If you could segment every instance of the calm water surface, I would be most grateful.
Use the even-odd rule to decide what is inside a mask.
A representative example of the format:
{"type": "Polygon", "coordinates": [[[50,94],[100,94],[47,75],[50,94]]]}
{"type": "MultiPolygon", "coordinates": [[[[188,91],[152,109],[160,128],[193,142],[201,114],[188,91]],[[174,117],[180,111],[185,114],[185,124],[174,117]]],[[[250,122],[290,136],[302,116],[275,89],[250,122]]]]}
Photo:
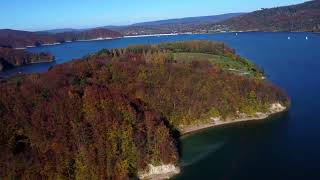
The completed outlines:
{"type": "Polygon", "coordinates": [[[212,129],[205,130],[182,138],[182,157],[181,164],[183,168],[182,173],[173,179],[219,179],[223,180],[234,179],[246,180],[251,179],[277,179],[282,180],[291,179],[320,179],[320,35],[309,33],[241,33],[236,36],[233,32],[224,34],[200,35],[188,35],[118,39],[103,41],[79,42],[28,49],[32,52],[49,51],[57,57],[55,63],[31,65],[7,71],[1,75],[8,76],[18,72],[28,73],[33,72],[43,72],[56,63],[61,64],[71,59],[75,59],[104,48],[114,48],[125,47],[131,44],[140,44],[199,39],[200,40],[217,40],[226,42],[242,56],[248,58],[263,68],[271,81],[285,89],[292,100],[292,107],[288,113],[267,120],[234,124],[212,129]]]}

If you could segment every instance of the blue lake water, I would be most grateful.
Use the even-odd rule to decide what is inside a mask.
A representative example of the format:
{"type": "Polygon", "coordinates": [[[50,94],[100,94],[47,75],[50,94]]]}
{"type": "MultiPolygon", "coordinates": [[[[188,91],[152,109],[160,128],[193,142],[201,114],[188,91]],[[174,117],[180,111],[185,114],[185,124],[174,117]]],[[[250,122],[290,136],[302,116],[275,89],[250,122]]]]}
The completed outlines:
{"type": "Polygon", "coordinates": [[[306,33],[239,33],[236,37],[236,33],[226,33],[222,34],[187,35],[152,37],[128,38],[102,41],[80,42],[69,43],[55,46],[50,46],[28,49],[32,52],[48,51],[57,57],[55,63],[31,65],[4,72],[2,75],[7,76],[19,72],[29,73],[46,71],[52,65],[65,62],[71,59],[75,59],[104,48],[119,48],[134,44],[158,43],[163,42],[189,40],[216,40],[225,42],[237,51],[237,53],[251,60],[264,69],[269,80],[285,89],[292,101],[292,107],[288,113],[262,121],[241,123],[205,130],[182,138],[182,154],[181,165],[183,166],[182,173],[174,179],[255,179],[291,179],[320,179],[320,48],[320,34],[306,33]]]}

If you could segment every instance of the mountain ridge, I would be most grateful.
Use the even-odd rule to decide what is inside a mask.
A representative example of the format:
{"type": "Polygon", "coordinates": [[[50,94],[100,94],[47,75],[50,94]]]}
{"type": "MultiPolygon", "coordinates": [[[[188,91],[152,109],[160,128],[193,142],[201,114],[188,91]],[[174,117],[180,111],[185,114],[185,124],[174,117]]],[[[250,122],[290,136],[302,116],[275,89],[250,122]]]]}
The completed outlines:
{"type": "MultiPolygon", "coordinates": [[[[118,31],[125,34],[130,35],[128,34],[133,35],[128,32],[137,30],[144,31],[144,30],[153,32],[154,33],[159,33],[163,32],[167,33],[171,33],[175,31],[181,30],[182,26],[198,25],[202,24],[215,23],[234,17],[239,16],[244,14],[246,13],[240,12],[238,13],[230,13],[214,15],[202,16],[175,18],[165,19],[153,21],[140,22],[126,25],[110,25],[98,27],[96,28],[103,28],[118,31]],[[170,30],[170,28],[172,28],[175,30],[170,30]],[[167,29],[165,30],[162,29],[167,29]]],[[[93,28],[80,29],[74,28],[63,28],[61,29],[57,28],[59,29],[55,29],[40,31],[43,32],[51,33],[55,34],[57,33],[76,32],[81,32],[86,30],[95,29],[93,28]]],[[[190,30],[190,28],[187,29],[190,30]]]]}
{"type": "Polygon", "coordinates": [[[285,31],[298,31],[320,32],[320,0],[314,0],[298,4],[287,6],[278,7],[272,8],[266,8],[236,17],[227,20],[220,23],[212,24],[206,27],[207,29],[216,30],[217,28],[221,28],[228,31],[268,31],[272,32],[285,31]]]}
{"type": "Polygon", "coordinates": [[[149,21],[145,22],[137,23],[132,24],[131,26],[143,26],[162,25],[166,25],[176,23],[180,24],[184,24],[197,23],[197,24],[202,23],[216,22],[224,20],[229,18],[234,17],[245,14],[246,13],[228,13],[224,14],[215,15],[203,16],[188,17],[180,18],[176,18],[168,19],[153,21],[149,21]]]}

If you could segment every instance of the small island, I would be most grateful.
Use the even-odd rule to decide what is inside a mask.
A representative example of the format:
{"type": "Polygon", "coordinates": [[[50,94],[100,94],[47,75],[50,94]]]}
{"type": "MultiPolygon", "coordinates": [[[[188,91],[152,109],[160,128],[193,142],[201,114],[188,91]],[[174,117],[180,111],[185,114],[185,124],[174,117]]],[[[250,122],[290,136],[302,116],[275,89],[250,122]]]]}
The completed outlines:
{"type": "Polygon", "coordinates": [[[120,179],[137,178],[141,179],[168,178],[180,172],[179,163],[180,139],[181,135],[204,128],[227,123],[265,118],[273,114],[284,111],[289,107],[290,101],[285,92],[267,80],[262,70],[248,60],[237,55],[235,51],[222,42],[204,41],[187,41],[181,42],[131,46],[123,49],[106,49],[78,60],[55,66],[46,73],[14,76],[0,81],[0,115],[1,119],[0,136],[0,143],[6,145],[0,147],[0,160],[1,168],[0,177],[9,178],[27,177],[34,179],[120,179]]]}
{"type": "Polygon", "coordinates": [[[0,72],[11,68],[30,64],[40,63],[44,63],[53,62],[55,58],[49,53],[43,53],[45,52],[39,53],[31,53],[24,50],[20,50],[9,48],[1,48],[0,46],[0,72]]]}

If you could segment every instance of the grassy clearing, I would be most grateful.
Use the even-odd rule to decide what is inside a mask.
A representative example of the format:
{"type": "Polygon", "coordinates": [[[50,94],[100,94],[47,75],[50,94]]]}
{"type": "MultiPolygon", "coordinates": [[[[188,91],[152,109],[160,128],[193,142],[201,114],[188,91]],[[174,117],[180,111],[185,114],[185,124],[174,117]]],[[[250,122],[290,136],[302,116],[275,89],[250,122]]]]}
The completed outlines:
{"type": "Polygon", "coordinates": [[[209,54],[203,53],[195,53],[184,52],[180,53],[175,53],[173,54],[174,60],[178,62],[189,63],[196,60],[206,60],[215,65],[223,69],[239,75],[248,76],[257,76],[258,74],[255,68],[251,64],[245,63],[243,62],[246,60],[239,61],[226,56],[209,54]]]}

